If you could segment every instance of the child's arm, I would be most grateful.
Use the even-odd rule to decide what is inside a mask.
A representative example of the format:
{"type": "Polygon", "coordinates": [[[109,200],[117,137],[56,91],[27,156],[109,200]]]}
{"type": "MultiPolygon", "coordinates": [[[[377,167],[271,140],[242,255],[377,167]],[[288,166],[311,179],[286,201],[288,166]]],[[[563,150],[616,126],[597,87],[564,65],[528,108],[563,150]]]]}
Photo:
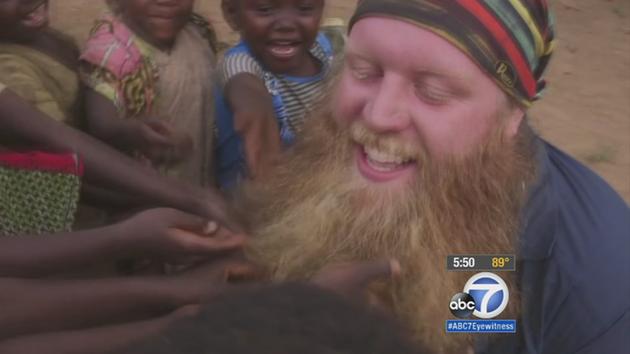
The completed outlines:
{"type": "Polygon", "coordinates": [[[178,161],[186,157],[192,147],[192,142],[189,137],[178,137],[174,129],[166,122],[146,117],[122,118],[113,103],[107,98],[87,87],[85,96],[87,120],[89,130],[91,134],[120,150],[126,152],[139,151],[156,163],[169,163],[178,161]]]}
{"type": "Polygon", "coordinates": [[[213,190],[199,188],[160,176],[157,172],[141,166],[135,161],[113,150],[99,141],[81,132],[54,121],[24,101],[9,90],[0,91],[0,139],[16,140],[40,148],[64,152],[73,151],[80,155],[85,165],[85,179],[90,182],[129,195],[139,197],[157,206],[173,207],[213,219],[235,231],[240,230],[236,222],[228,216],[225,201],[213,190]]]}
{"type": "MultiPolygon", "coordinates": [[[[158,316],[195,301],[193,295],[185,294],[189,291],[167,278],[129,278],[81,280],[42,280],[0,279],[3,291],[0,297],[3,313],[0,319],[0,340],[32,334],[92,327],[106,324],[133,321],[158,316]],[[187,301],[180,300],[188,297],[187,301]]],[[[198,279],[199,283],[205,279],[198,279]]]]}
{"type": "Polygon", "coordinates": [[[113,103],[107,98],[90,88],[86,88],[85,97],[86,117],[89,131],[94,136],[106,142],[110,145],[122,151],[134,151],[139,145],[140,121],[133,119],[123,119],[119,117],[119,113],[113,103]]]}
{"type": "Polygon", "coordinates": [[[164,331],[173,323],[186,316],[178,313],[188,309],[186,308],[167,316],[140,322],[135,322],[110,326],[71,331],[42,334],[22,337],[0,342],[0,352],[15,354],[69,354],[84,353],[99,354],[116,353],[140,341],[155,337],[164,331]]]}
{"type": "Polygon", "coordinates": [[[231,286],[229,282],[236,279],[260,279],[263,274],[256,266],[242,259],[232,259],[222,258],[176,275],[156,277],[129,277],[105,279],[75,279],[71,280],[53,279],[32,280],[18,279],[0,279],[0,306],[3,310],[0,320],[0,340],[32,334],[86,328],[146,319],[161,316],[183,306],[204,304],[231,286]]]}
{"type": "Polygon", "coordinates": [[[25,59],[19,56],[10,54],[0,54],[0,77],[7,86],[16,94],[42,112],[51,118],[57,121],[67,123],[74,123],[67,121],[69,117],[61,109],[49,90],[40,79],[37,69],[29,62],[25,59]]]}
{"type": "Polygon", "coordinates": [[[244,244],[244,238],[221,229],[217,231],[208,229],[208,224],[204,219],[171,209],[154,209],[139,214],[121,223],[97,229],[51,235],[8,237],[0,237],[0,277],[41,277],[73,270],[95,262],[138,256],[167,260],[195,257],[207,258],[222,253],[238,249],[244,244]],[[218,233],[213,235],[205,234],[211,231],[218,233]]]}
{"type": "Polygon", "coordinates": [[[234,116],[235,129],[243,139],[249,178],[255,178],[265,173],[272,163],[274,157],[281,152],[281,143],[278,125],[272,103],[272,98],[260,78],[248,73],[242,73],[234,76],[225,85],[226,98],[234,116]]]}
{"type": "Polygon", "coordinates": [[[0,307],[3,311],[0,321],[0,340],[38,333],[79,329],[140,320],[161,316],[183,306],[196,305],[209,301],[230,286],[226,274],[238,274],[244,276],[253,276],[258,274],[257,268],[243,260],[219,260],[209,263],[176,275],[147,277],[128,277],[104,279],[74,279],[70,280],[56,279],[29,280],[19,279],[0,279],[0,285],[3,290],[0,294],[0,307]]]}

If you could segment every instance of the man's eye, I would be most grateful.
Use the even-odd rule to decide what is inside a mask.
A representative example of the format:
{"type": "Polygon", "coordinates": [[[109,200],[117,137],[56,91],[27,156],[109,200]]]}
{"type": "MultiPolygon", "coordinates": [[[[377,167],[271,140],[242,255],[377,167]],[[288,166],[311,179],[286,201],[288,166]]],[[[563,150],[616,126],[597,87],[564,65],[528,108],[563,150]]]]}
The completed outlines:
{"type": "Polygon", "coordinates": [[[353,77],[358,80],[363,81],[368,80],[374,78],[378,75],[375,71],[374,69],[369,69],[354,68],[352,71],[353,77]]]}
{"type": "Polygon", "coordinates": [[[382,74],[378,67],[364,63],[363,64],[359,63],[353,63],[348,63],[348,67],[354,78],[361,81],[371,80],[377,78],[382,75],[382,74]]]}
{"type": "Polygon", "coordinates": [[[424,84],[416,85],[417,96],[422,100],[427,103],[433,105],[442,105],[447,104],[452,97],[452,94],[446,89],[430,85],[424,84]]]}

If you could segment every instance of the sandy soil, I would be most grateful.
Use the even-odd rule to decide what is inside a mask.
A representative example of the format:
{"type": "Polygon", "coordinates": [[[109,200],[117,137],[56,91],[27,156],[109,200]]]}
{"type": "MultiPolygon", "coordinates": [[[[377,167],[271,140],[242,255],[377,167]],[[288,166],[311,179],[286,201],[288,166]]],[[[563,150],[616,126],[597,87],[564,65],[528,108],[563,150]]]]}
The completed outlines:
{"type": "MultiPolygon", "coordinates": [[[[535,126],[543,136],[595,170],[614,186],[614,188],[630,203],[630,0],[552,0],[552,6],[556,9],[558,45],[548,76],[549,86],[545,97],[532,110],[530,116],[535,126]]],[[[77,37],[80,42],[84,39],[94,18],[103,10],[102,0],[51,0],[53,25],[77,37]]],[[[223,23],[219,9],[220,0],[198,0],[199,11],[208,16],[216,26],[222,40],[233,41],[238,37],[223,23]]],[[[328,0],[327,15],[346,18],[350,15],[356,0],[328,0]]]]}

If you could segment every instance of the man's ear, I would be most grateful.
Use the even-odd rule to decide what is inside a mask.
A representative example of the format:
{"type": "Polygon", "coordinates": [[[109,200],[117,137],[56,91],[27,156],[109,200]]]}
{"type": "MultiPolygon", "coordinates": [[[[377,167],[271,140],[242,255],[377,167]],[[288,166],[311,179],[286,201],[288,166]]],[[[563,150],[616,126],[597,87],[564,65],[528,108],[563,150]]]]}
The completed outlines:
{"type": "Polygon", "coordinates": [[[505,133],[505,138],[510,139],[516,136],[523,121],[525,117],[526,112],[526,108],[519,104],[512,102],[510,102],[508,106],[506,117],[504,135],[505,133]]]}
{"type": "Polygon", "coordinates": [[[237,0],[221,0],[221,7],[223,14],[224,19],[231,29],[235,31],[239,31],[240,30],[237,19],[237,10],[236,6],[239,6],[234,2],[237,0]]]}

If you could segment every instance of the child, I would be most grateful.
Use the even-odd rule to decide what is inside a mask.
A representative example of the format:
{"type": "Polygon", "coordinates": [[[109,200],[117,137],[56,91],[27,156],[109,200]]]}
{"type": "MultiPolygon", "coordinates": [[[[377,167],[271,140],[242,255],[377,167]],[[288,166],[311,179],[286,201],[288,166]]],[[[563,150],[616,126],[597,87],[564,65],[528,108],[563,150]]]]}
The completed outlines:
{"type": "MultiPolygon", "coordinates": [[[[12,148],[7,142],[11,140],[18,146],[28,146],[49,151],[59,151],[74,152],[80,156],[85,167],[81,185],[89,184],[98,186],[112,193],[121,194],[135,200],[134,205],[140,205],[146,208],[153,206],[165,206],[179,209],[214,220],[233,231],[238,233],[241,229],[232,217],[228,215],[225,203],[213,189],[197,187],[188,183],[172,180],[160,175],[153,170],[140,165],[97,140],[80,131],[54,121],[5,87],[4,83],[0,81],[0,154],[3,147],[12,148]]],[[[6,208],[8,212],[14,208],[6,208]]]]}
{"type": "Polygon", "coordinates": [[[224,60],[220,66],[219,88],[216,95],[217,103],[217,126],[218,140],[216,146],[218,179],[223,189],[231,189],[244,176],[251,178],[264,174],[274,156],[285,146],[290,145],[301,128],[305,117],[323,96],[326,78],[332,64],[332,47],[327,37],[318,32],[324,6],[324,0],[222,0],[222,8],[227,22],[241,34],[241,42],[226,52],[224,60]]]}
{"type": "MultiPolygon", "coordinates": [[[[7,0],[0,3],[0,78],[9,89],[42,113],[58,122],[76,128],[83,127],[81,87],[78,72],[79,49],[70,38],[55,30],[48,27],[48,0],[7,0]]],[[[73,218],[74,212],[68,212],[68,219],[62,215],[67,209],[58,207],[64,203],[73,211],[77,201],[78,179],[74,179],[70,175],[62,177],[48,171],[39,171],[37,166],[33,169],[19,169],[1,166],[0,175],[14,182],[5,184],[1,199],[5,203],[12,203],[9,195],[31,201],[21,205],[27,214],[38,215],[37,210],[48,209],[56,211],[46,216],[51,223],[40,226],[44,229],[54,231],[59,227],[66,229],[73,218]],[[31,198],[41,198],[36,202],[31,198]]],[[[81,202],[75,226],[99,224],[105,216],[102,212],[81,202]]],[[[13,150],[31,150],[35,147],[20,141],[15,135],[4,134],[0,140],[0,147],[13,150]]],[[[20,208],[18,204],[11,211],[11,218],[22,223],[31,223],[37,219],[28,220],[19,213],[20,208]]],[[[10,227],[6,223],[1,229],[21,230],[17,223],[10,227]]],[[[32,155],[10,155],[14,158],[30,160],[32,155]]],[[[50,157],[42,155],[34,159],[48,161],[50,157]]],[[[69,160],[67,165],[72,165],[71,156],[65,156],[69,160]]],[[[31,130],[37,130],[36,126],[26,126],[31,130]]],[[[5,221],[9,215],[2,213],[5,221]]]]}
{"type": "Polygon", "coordinates": [[[193,14],[194,0],[107,0],[113,14],[108,14],[97,22],[91,33],[82,56],[82,77],[90,89],[87,94],[87,105],[88,122],[91,133],[117,148],[132,154],[169,175],[200,185],[207,185],[209,181],[211,160],[208,152],[212,145],[213,108],[211,99],[212,77],[215,60],[215,35],[209,24],[198,15],[193,14]]]}
{"type": "Polygon", "coordinates": [[[0,7],[0,76],[6,86],[44,113],[56,120],[75,127],[79,125],[80,91],[78,72],[78,49],[74,42],[66,36],[48,27],[48,0],[5,0],[0,7]]]}

